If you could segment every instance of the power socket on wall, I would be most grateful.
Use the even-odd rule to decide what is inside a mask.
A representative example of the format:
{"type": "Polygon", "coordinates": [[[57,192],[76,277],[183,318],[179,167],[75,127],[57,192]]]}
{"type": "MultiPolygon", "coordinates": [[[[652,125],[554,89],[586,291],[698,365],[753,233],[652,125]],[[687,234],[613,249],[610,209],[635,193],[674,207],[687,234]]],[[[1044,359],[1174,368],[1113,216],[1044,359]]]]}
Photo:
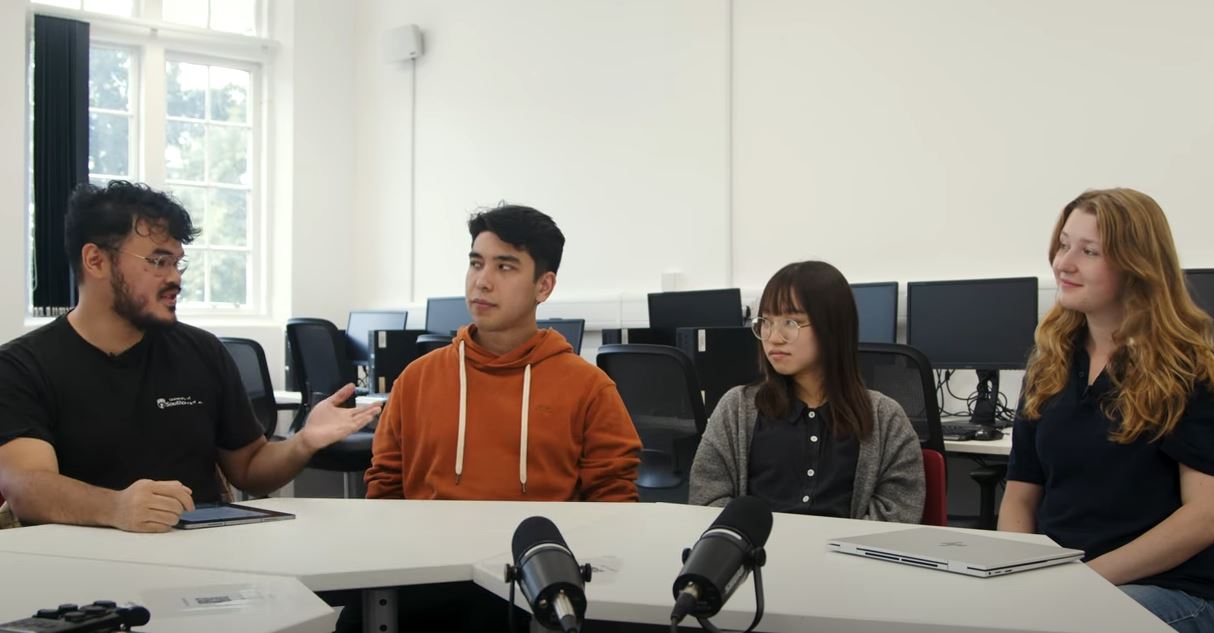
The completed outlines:
{"type": "Polygon", "coordinates": [[[678,271],[670,271],[661,273],[661,292],[667,292],[676,291],[680,289],[683,284],[683,274],[678,271]]]}

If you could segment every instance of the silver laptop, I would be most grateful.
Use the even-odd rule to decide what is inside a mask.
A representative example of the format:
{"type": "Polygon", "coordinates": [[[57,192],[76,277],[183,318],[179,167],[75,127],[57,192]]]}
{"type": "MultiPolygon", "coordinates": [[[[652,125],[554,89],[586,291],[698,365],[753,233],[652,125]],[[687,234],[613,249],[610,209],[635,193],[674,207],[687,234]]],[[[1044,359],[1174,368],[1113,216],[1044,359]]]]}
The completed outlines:
{"type": "Polygon", "coordinates": [[[981,577],[988,577],[1024,571],[1079,560],[1083,555],[1083,551],[1051,545],[1043,545],[938,528],[913,528],[909,529],[856,537],[832,539],[826,544],[829,550],[881,560],[981,577]]]}

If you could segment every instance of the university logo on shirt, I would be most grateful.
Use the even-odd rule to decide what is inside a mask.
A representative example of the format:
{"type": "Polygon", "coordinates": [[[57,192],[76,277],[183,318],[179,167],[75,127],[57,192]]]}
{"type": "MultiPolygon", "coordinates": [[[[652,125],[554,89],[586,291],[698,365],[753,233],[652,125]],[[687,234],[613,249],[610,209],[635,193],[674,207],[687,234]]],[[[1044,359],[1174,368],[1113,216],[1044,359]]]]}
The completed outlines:
{"type": "Polygon", "coordinates": [[[185,396],[180,397],[162,398],[156,399],[156,406],[161,410],[183,406],[192,406],[204,404],[202,402],[191,397],[185,396]]]}

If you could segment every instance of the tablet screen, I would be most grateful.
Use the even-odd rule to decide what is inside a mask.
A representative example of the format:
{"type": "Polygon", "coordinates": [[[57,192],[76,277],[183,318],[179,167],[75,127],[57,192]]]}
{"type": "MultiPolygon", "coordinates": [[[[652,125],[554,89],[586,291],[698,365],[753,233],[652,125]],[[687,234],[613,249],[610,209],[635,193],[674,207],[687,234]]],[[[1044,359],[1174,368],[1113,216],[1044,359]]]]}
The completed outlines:
{"type": "Polygon", "coordinates": [[[180,518],[185,522],[203,522],[263,517],[268,513],[237,506],[219,505],[199,507],[195,511],[183,513],[180,518]]]}
{"type": "Polygon", "coordinates": [[[208,504],[199,506],[194,511],[183,513],[175,527],[182,529],[186,529],[268,521],[272,521],[295,518],[293,514],[232,504],[208,504]]]}

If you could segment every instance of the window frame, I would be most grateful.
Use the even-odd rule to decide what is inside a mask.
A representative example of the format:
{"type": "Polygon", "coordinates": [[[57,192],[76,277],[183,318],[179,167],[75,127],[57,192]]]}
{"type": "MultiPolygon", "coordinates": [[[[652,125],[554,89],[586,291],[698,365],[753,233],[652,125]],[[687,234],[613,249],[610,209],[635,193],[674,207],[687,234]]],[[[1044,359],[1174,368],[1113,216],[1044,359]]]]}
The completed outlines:
{"type": "MultiPolygon", "coordinates": [[[[246,246],[233,249],[204,247],[208,250],[237,250],[248,254],[246,273],[246,303],[242,306],[204,302],[184,303],[177,308],[179,316],[261,319],[270,315],[270,269],[269,244],[272,191],[267,166],[270,160],[269,92],[273,76],[272,63],[278,43],[264,35],[268,0],[259,0],[254,14],[259,36],[250,36],[160,21],[161,0],[136,0],[136,18],[27,2],[28,15],[40,14],[86,21],[90,23],[90,46],[125,48],[131,53],[132,76],[131,101],[132,114],[130,167],[133,178],[159,190],[170,190],[165,163],[165,132],[167,128],[166,63],[170,60],[221,66],[249,71],[250,184],[246,220],[248,224],[246,246]]],[[[209,271],[197,260],[189,273],[200,274],[199,283],[207,283],[209,271]]],[[[25,299],[27,314],[34,316],[31,290],[25,299]]],[[[32,216],[25,232],[32,236],[32,216]]],[[[32,190],[26,194],[32,209],[32,190]]],[[[26,77],[32,91],[32,74],[26,77]]],[[[32,242],[27,248],[32,254],[32,242]]]]}

